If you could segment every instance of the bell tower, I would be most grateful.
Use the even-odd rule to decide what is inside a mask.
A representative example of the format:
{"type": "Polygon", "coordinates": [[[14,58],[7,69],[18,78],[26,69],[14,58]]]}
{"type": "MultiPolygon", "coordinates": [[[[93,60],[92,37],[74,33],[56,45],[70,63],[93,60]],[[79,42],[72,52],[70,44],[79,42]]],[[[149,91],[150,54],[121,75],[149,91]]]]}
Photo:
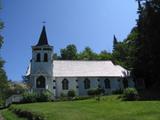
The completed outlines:
{"type": "Polygon", "coordinates": [[[52,89],[52,83],[51,85],[53,78],[53,46],[49,45],[48,42],[47,37],[46,30],[45,26],[43,26],[42,31],[40,35],[38,43],[36,45],[32,46],[32,54],[31,65],[30,76],[33,84],[32,88],[37,90],[44,89],[52,89]]]}

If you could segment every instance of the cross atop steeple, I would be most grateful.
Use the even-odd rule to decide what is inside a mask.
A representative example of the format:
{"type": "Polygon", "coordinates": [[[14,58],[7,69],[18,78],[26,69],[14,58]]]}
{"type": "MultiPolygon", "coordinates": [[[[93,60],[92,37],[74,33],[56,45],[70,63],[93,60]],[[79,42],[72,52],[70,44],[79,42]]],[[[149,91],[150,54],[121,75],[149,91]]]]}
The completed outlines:
{"type": "Polygon", "coordinates": [[[48,43],[46,31],[44,24],[43,27],[39,40],[37,45],[36,46],[49,45],[48,43]]]}
{"type": "Polygon", "coordinates": [[[46,21],[42,21],[42,22],[45,26],[46,21]]]}

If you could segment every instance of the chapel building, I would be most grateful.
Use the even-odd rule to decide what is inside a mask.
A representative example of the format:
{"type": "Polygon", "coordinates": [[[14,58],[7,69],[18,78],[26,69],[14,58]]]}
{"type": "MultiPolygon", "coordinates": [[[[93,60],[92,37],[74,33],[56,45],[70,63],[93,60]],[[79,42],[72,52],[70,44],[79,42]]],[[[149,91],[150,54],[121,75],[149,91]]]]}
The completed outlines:
{"type": "Polygon", "coordinates": [[[54,60],[53,57],[53,46],[49,45],[47,38],[45,27],[44,25],[38,42],[36,45],[32,46],[32,56],[29,67],[28,68],[26,74],[24,78],[28,80],[30,84],[30,90],[33,91],[39,92],[44,90],[48,90],[52,93],[54,97],[59,97],[63,94],[67,94],[69,90],[74,90],[77,96],[85,96],[87,95],[87,91],[91,89],[95,89],[99,87],[105,90],[105,94],[111,94],[112,92],[113,91],[123,89],[129,87],[134,87],[134,84],[135,85],[133,80],[130,76],[130,72],[122,67],[118,65],[114,65],[111,61],[105,60],[107,61],[100,61],[94,60],[96,61],[72,60],[54,60]]]}

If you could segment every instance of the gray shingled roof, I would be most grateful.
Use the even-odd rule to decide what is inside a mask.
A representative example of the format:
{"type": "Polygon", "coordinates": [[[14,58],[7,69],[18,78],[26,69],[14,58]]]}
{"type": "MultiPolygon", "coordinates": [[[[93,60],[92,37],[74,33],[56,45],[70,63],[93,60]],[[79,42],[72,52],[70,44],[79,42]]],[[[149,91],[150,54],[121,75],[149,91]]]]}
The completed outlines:
{"type": "Polygon", "coordinates": [[[56,60],[54,61],[53,62],[54,66],[53,71],[54,77],[124,77],[126,75],[128,76],[130,72],[120,66],[119,65],[115,65],[110,61],[70,61],[60,60],[56,60]]]}
{"type": "MultiPolygon", "coordinates": [[[[129,71],[128,71],[122,67],[118,65],[114,65],[111,61],[77,61],[59,60],[54,60],[53,63],[54,64],[53,71],[53,76],[56,77],[123,77],[128,76],[130,75],[129,71]]],[[[26,73],[26,76],[30,75],[30,67],[31,67],[30,65],[26,73]]]]}

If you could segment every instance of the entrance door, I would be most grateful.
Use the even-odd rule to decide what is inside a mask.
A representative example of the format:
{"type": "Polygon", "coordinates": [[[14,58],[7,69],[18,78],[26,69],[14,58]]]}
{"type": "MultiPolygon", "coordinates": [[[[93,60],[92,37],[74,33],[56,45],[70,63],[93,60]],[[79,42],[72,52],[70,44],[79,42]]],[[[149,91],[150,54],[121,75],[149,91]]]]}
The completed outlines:
{"type": "Polygon", "coordinates": [[[37,78],[36,83],[36,88],[45,88],[45,78],[42,76],[41,76],[37,78]]]}

